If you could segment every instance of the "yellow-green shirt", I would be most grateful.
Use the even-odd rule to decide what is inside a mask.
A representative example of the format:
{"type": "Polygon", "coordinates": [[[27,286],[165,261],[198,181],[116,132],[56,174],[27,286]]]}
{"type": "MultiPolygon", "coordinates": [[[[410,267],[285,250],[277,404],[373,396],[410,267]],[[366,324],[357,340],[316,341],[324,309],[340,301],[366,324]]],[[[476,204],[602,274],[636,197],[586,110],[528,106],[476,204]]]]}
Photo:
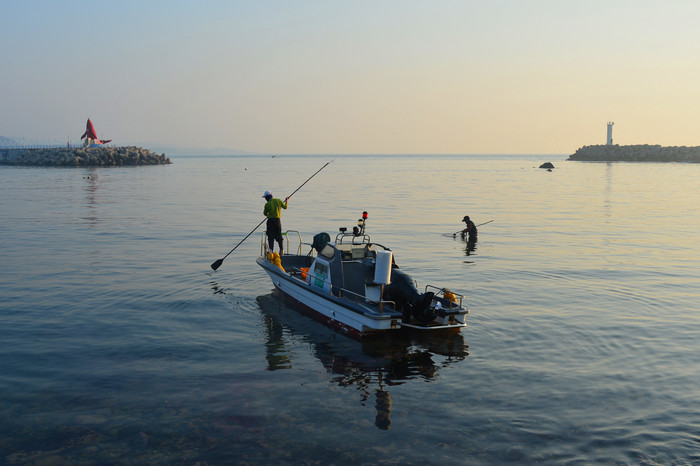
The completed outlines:
{"type": "Polygon", "coordinates": [[[287,204],[283,201],[277,198],[273,198],[266,202],[264,207],[263,214],[268,218],[281,218],[281,209],[287,209],[287,204]]]}

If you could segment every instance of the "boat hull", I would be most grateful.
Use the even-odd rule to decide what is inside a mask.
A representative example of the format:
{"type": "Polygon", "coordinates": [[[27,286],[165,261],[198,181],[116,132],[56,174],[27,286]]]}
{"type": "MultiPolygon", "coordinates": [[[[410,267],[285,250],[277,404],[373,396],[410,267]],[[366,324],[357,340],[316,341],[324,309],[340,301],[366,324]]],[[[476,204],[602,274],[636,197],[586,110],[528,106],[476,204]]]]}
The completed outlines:
{"type": "Polygon", "coordinates": [[[384,313],[376,313],[369,307],[345,298],[339,298],[328,293],[315,289],[302,280],[288,275],[273,264],[259,257],[257,262],[269,276],[274,286],[287,297],[304,307],[306,311],[314,317],[343,332],[357,337],[399,329],[401,325],[399,313],[388,311],[384,313]]]}

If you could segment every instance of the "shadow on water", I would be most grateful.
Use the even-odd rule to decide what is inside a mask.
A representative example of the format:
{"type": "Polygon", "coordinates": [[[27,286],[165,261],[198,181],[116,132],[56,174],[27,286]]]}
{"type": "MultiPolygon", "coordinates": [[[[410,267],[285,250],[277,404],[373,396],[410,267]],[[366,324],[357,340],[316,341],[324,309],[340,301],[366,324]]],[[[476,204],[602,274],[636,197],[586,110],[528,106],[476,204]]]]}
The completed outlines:
{"type": "Polygon", "coordinates": [[[453,240],[463,242],[465,243],[464,249],[466,256],[474,255],[476,250],[476,246],[478,241],[478,237],[471,237],[464,233],[457,232],[452,234],[443,234],[443,236],[453,238],[453,240]]]}
{"type": "Polygon", "coordinates": [[[297,339],[310,346],[313,355],[331,375],[330,382],[342,387],[355,387],[360,393],[363,406],[374,394],[376,411],[375,425],[382,430],[390,429],[392,402],[389,387],[403,384],[413,379],[433,380],[437,378],[440,370],[465,359],[470,354],[464,336],[460,333],[429,335],[415,331],[399,331],[390,334],[373,336],[360,341],[341,334],[304,314],[302,310],[283,300],[279,291],[256,297],[265,324],[267,369],[272,371],[293,368],[294,353],[289,349],[297,339]],[[435,361],[436,356],[442,359],[439,363],[435,361]]]}
{"type": "Polygon", "coordinates": [[[466,240],[465,254],[468,256],[472,255],[476,249],[476,246],[477,240],[475,239],[471,240],[466,240]]]}
{"type": "Polygon", "coordinates": [[[87,211],[88,215],[82,216],[81,219],[87,222],[89,228],[94,228],[99,225],[100,221],[98,210],[100,203],[100,197],[99,192],[100,184],[98,175],[95,167],[89,167],[87,173],[83,178],[86,182],[84,189],[86,195],[86,199],[85,203],[88,210],[87,211]]]}

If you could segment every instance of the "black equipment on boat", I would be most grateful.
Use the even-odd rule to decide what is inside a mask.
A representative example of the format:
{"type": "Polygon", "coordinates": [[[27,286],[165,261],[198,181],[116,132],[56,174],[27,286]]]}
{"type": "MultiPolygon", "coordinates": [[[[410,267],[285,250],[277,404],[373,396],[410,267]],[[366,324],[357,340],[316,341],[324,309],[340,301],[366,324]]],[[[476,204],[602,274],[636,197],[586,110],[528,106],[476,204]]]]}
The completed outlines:
{"type": "Polygon", "coordinates": [[[329,243],[331,239],[329,234],[323,232],[315,235],[313,238],[312,248],[316,250],[319,254],[325,245],[329,243]]]}
{"type": "Polygon", "coordinates": [[[411,276],[395,267],[391,271],[391,283],[385,286],[384,291],[384,298],[396,302],[397,309],[402,311],[405,317],[411,317],[422,323],[428,323],[435,319],[436,315],[436,310],[429,308],[434,295],[433,291],[422,294],[416,289],[415,282],[411,276]]]}

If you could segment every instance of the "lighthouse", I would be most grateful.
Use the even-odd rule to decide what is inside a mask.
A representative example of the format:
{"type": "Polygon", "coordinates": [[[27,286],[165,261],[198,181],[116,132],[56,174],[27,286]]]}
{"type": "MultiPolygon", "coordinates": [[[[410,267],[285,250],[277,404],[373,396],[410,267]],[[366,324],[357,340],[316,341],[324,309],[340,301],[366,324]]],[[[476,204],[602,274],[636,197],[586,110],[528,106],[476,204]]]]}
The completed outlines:
{"type": "Polygon", "coordinates": [[[607,125],[607,132],[606,145],[613,145],[612,131],[614,123],[615,122],[608,122],[607,125]]]}

